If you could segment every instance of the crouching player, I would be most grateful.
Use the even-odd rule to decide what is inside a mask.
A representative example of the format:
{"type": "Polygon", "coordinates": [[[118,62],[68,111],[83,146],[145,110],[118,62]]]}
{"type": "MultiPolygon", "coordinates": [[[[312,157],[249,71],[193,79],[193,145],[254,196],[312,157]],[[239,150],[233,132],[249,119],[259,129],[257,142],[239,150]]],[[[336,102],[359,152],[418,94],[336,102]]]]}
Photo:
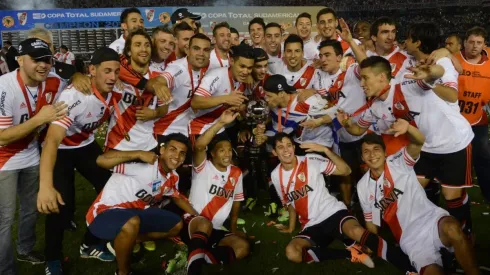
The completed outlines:
{"type": "Polygon", "coordinates": [[[145,241],[161,239],[176,236],[182,228],[183,224],[179,216],[169,211],[150,206],[158,205],[166,197],[172,197],[175,203],[185,211],[194,212],[189,203],[180,197],[178,186],[179,177],[175,170],[183,164],[188,148],[188,140],[183,134],[171,134],[166,137],[165,143],[160,145],[158,161],[156,156],[153,152],[137,151],[127,151],[125,156],[110,158],[101,155],[97,160],[98,165],[105,168],[112,168],[116,171],[124,171],[124,175],[114,172],[102,191],[89,209],[86,217],[88,228],[93,235],[105,240],[113,240],[117,263],[116,275],[122,275],[131,274],[130,261],[132,250],[136,243],[145,241]],[[125,163],[123,162],[141,160],[144,163],[125,163]]]}
{"type": "Polygon", "coordinates": [[[316,155],[296,156],[294,143],[288,135],[283,133],[278,133],[273,139],[273,154],[277,156],[280,163],[271,174],[272,181],[283,202],[288,208],[290,215],[289,227],[279,225],[278,229],[284,233],[294,232],[297,213],[303,230],[286,246],[286,255],[289,260],[296,263],[304,262],[308,263],[324,261],[330,259],[349,259],[353,262],[359,262],[373,269],[374,264],[370,257],[362,252],[361,247],[354,242],[361,242],[363,236],[367,235],[371,238],[376,239],[376,243],[365,243],[367,247],[385,260],[390,262],[403,272],[411,271],[411,266],[407,256],[398,248],[387,244],[384,240],[364,229],[354,217],[350,215],[345,205],[330,194],[325,185],[323,174],[346,176],[352,171],[345,162],[328,148],[317,144],[307,143],[299,145],[308,153],[315,152],[325,154],[327,158],[316,155]],[[341,239],[348,245],[347,250],[336,250],[327,248],[335,239],[341,239]]]}
{"type": "Polygon", "coordinates": [[[193,167],[192,183],[189,200],[200,216],[192,216],[190,212],[185,216],[184,228],[181,235],[182,240],[187,244],[189,249],[188,264],[188,274],[200,274],[204,263],[216,264],[221,263],[226,264],[245,257],[249,254],[249,244],[244,233],[237,230],[237,222],[240,206],[240,202],[244,200],[243,191],[243,175],[239,168],[231,164],[233,152],[231,142],[222,135],[215,135],[228,124],[234,121],[239,113],[227,108],[221,115],[217,123],[212,126],[197,139],[194,146],[193,159],[194,169],[193,167]],[[231,211],[231,231],[227,232],[220,229],[230,214],[231,211]],[[206,160],[208,151],[210,155],[210,160],[206,160]]]}
{"type": "MultiPolygon", "coordinates": [[[[398,119],[391,127],[390,131],[397,136],[408,133],[411,141],[408,145],[395,154],[386,157],[385,146],[381,137],[375,134],[369,134],[364,137],[361,144],[362,158],[367,165],[369,170],[358,183],[358,193],[366,222],[366,226],[370,232],[377,233],[382,220],[386,222],[399,243],[401,248],[408,256],[419,274],[443,274],[441,255],[439,251],[443,248],[454,250],[457,261],[464,270],[465,274],[479,274],[474,254],[470,243],[462,232],[460,223],[445,210],[436,206],[427,198],[423,188],[420,184],[414,171],[414,167],[419,157],[425,138],[419,130],[411,125],[406,120],[398,119]]],[[[362,238],[361,243],[369,246],[379,240],[370,237],[367,232],[362,238]]]]}

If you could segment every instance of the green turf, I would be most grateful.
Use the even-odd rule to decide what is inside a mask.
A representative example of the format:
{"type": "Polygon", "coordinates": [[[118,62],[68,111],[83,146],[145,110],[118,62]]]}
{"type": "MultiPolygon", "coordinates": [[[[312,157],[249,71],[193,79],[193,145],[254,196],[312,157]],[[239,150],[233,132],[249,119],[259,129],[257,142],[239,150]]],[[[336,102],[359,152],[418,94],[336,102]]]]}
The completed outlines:
{"type": "MultiPolygon", "coordinates": [[[[268,227],[264,225],[270,220],[263,215],[265,209],[258,203],[253,212],[241,215],[246,221],[245,229],[249,235],[255,236],[255,242],[260,240],[260,244],[255,244],[253,252],[248,258],[225,267],[213,266],[206,268],[206,274],[271,274],[273,268],[280,268],[273,274],[400,274],[393,267],[379,259],[375,259],[376,269],[369,269],[359,264],[352,264],[346,260],[338,260],[309,265],[303,264],[293,264],[287,261],[284,255],[284,249],[292,235],[278,233],[274,227],[268,227]]],[[[92,259],[79,259],[79,245],[85,229],[85,213],[95,196],[95,192],[89,183],[82,177],[77,174],[76,183],[76,195],[77,207],[76,218],[79,228],[76,232],[65,232],[64,251],[68,261],[64,263],[65,274],[113,274],[115,269],[115,263],[105,263],[92,259]]],[[[490,216],[483,216],[481,212],[490,212],[490,208],[486,205],[480,204],[472,204],[472,210],[475,231],[477,238],[476,251],[480,265],[490,266],[490,255],[489,251],[490,237],[489,227],[490,223],[490,216]]],[[[142,258],[142,262],[135,264],[134,267],[145,274],[164,274],[161,265],[162,260],[168,260],[174,256],[176,249],[170,241],[157,242],[157,250],[153,252],[146,252],[142,258]],[[165,253],[166,257],[161,258],[165,253]]],[[[19,263],[20,274],[44,274],[43,265],[34,266],[24,263],[19,263]]],[[[40,216],[37,230],[38,240],[36,248],[40,250],[44,247],[44,217],[40,216]]],[[[481,198],[478,187],[470,188],[471,197],[474,202],[481,203],[481,198]]],[[[339,249],[343,246],[339,243],[334,243],[339,249]]]]}

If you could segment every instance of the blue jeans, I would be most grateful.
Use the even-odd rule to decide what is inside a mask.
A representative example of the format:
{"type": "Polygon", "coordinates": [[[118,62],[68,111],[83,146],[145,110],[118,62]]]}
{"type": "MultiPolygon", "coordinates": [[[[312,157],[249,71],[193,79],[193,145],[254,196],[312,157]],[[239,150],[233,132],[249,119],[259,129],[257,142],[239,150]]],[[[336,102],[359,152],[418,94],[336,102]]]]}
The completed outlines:
{"type": "Polygon", "coordinates": [[[16,198],[19,197],[18,239],[17,237],[17,254],[27,254],[31,252],[35,244],[36,239],[35,230],[36,222],[38,214],[37,209],[37,196],[39,188],[39,165],[18,170],[0,171],[0,275],[6,275],[17,274],[14,259],[14,253],[12,241],[12,227],[15,218],[16,202],[16,198]]]}
{"type": "Polygon", "coordinates": [[[480,126],[473,126],[472,128],[475,135],[474,139],[472,141],[472,159],[476,174],[478,179],[478,183],[481,189],[482,194],[487,202],[490,203],[490,151],[488,131],[488,125],[482,125],[480,126]]]}

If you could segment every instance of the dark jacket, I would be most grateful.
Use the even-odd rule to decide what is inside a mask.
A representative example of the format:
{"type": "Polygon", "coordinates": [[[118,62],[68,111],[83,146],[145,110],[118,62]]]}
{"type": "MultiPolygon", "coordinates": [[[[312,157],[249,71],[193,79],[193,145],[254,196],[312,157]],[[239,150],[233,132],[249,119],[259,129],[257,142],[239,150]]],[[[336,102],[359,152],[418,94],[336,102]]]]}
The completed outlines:
{"type": "Polygon", "coordinates": [[[12,46],[8,49],[8,50],[5,56],[5,57],[7,64],[8,67],[11,72],[18,68],[19,66],[16,60],[15,59],[18,54],[18,53],[17,49],[12,46]]]}

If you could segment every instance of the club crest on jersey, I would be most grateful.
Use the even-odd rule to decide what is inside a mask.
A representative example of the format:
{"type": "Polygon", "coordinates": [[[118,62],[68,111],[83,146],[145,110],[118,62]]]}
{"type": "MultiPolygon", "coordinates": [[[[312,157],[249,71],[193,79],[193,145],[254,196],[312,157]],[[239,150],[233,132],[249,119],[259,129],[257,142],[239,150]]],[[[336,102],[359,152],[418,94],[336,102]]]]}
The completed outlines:
{"type": "Polygon", "coordinates": [[[337,87],[340,89],[342,87],[343,83],[343,81],[338,81],[337,83],[337,87]]]}
{"type": "Polygon", "coordinates": [[[396,103],[395,103],[394,107],[397,109],[402,111],[405,110],[405,109],[402,103],[398,102],[396,103]]]}
{"type": "Polygon", "coordinates": [[[397,69],[396,68],[397,65],[393,63],[390,63],[392,72],[393,72],[397,69]]]}
{"type": "Polygon", "coordinates": [[[385,178],[383,184],[385,188],[390,188],[391,185],[388,179],[385,178]]]}
{"type": "Polygon", "coordinates": [[[234,185],[235,187],[236,182],[234,178],[232,177],[231,176],[230,181],[233,187],[234,185]]]}
{"type": "Polygon", "coordinates": [[[297,177],[300,181],[305,182],[306,178],[304,172],[301,172],[297,177]]]}
{"type": "Polygon", "coordinates": [[[51,104],[52,98],[52,94],[53,93],[49,92],[45,94],[45,96],[47,104],[51,104]]]}
{"type": "Polygon", "coordinates": [[[307,79],[305,78],[300,78],[300,84],[301,86],[305,86],[306,85],[307,79]]]}

